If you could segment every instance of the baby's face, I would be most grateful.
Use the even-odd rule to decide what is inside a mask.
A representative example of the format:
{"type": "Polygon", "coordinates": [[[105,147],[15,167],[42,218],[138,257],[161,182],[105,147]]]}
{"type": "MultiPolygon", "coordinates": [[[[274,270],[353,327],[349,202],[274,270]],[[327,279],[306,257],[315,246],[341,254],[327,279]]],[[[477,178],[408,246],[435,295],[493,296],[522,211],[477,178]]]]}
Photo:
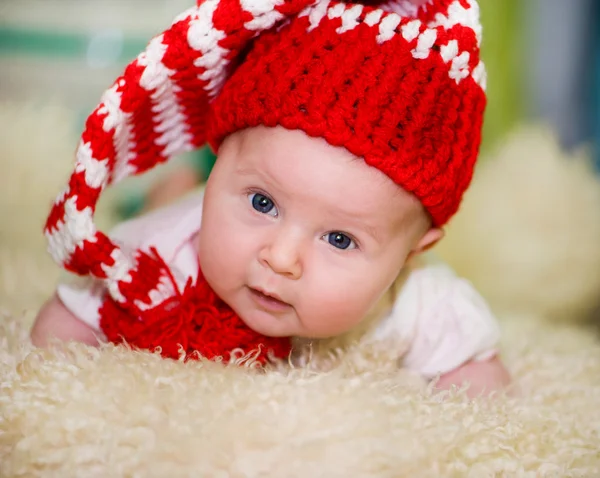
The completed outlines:
{"type": "Polygon", "coordinates": [[[345,332],[361,321],[394,280],[410,252],[428,229],[427,219],[420,203],[377,169],[370,167],[344,149],[331,146],[322,139],[311,138],[302,132],[276,128],[257,127],[229,136],[220,148],[219,157],[206,186],[202,224],[199,237],[199,254],[202,272],[214,291],[255,331],[271,336],[329,337],[345,332]]]}

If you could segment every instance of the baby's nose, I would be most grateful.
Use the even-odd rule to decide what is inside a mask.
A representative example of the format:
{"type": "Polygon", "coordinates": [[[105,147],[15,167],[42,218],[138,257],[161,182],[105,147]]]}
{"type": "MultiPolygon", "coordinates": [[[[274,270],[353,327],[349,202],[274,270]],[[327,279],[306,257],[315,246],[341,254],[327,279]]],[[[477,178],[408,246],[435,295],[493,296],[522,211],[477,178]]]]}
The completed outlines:
{"type": "Polygon", "coordinates": [[[280,234],[273,239],[270,243],[261,250],[259,259],[261,263],[272,270],[276,273],[294,279],[300,278],[302,274],[301,247],[301,243],[299,239],[291,234],[280,234]]]}

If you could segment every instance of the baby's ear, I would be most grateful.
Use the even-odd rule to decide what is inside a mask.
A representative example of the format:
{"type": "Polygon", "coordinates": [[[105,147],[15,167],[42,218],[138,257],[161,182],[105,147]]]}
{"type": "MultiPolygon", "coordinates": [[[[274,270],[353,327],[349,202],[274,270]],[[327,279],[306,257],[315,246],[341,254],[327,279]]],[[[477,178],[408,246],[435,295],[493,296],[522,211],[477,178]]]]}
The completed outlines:
{"type": "Polygon", "coordinates": [[[445,233],[444,229],[432,227],[425,233],[411,252],[411,255],[419,254],[428,250],[436,244],[444,237],[445,233]]]}

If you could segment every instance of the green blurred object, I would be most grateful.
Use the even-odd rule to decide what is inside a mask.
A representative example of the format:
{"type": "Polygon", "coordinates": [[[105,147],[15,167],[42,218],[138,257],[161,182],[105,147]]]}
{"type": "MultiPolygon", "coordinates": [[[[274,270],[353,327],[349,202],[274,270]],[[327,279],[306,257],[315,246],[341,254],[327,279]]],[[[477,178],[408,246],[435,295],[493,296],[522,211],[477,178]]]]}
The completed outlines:
{"type": "Polygon", "coordinates": [[[521,11],[518,0],[480,0],[481,16],[483,27],[482,57],[486,65],[488,75],[487,90],[488,104],[484,124],[482,149],[493,147],[516,123],[520,119],[523,112],[521,108],[523,96],[522,85],[523,58],[521,58],[519,46],[523,41],[522,37],[520,15],[521,11]]]}
{"type": "Polygon", "coordinates": [[[207,179],[214,165],[216,160],[216,156],[208,146],[205,146],[196,154],[191,158],[192,161],[197,168],[199,174],[203,179],[207,179]]]}
{"type": "MultiPolygon", "coordinates": [[[[95,38],[91,35],[47,30],[33,30],[0,25],[0,54],[15,55],[40,56],[59,58],[84,58],[95,38]]],[[[113,60],[124,64],[144,49],[147,44],[146,40],[123,38],[122,44],[118,44],[118,51],[113,60]]]]}

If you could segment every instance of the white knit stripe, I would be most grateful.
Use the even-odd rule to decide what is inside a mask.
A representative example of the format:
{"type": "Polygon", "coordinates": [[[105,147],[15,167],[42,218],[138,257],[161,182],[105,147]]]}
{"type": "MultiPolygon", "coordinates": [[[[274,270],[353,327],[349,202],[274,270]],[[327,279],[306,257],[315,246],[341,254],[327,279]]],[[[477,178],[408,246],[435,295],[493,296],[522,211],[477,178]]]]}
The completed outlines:
{"type": "MultiPolygon", "coordinates": [[[[137,145],[133,135],[133,126],[128,119],[122,126],[122,132],[119,136],[115,136],[114,140],[118,158],[124,157],[116,162],[112,172],[111,183],[115,184],[125,178],[135,174],[136,168],[129,162],[136,157],[135,149],[137,145]]],[[[128,113],[127,118],[129,119],[130,115],[128,113]]]]}
{"type": "Polygon", "coordinates": [[[140,86],[148,91],[162,87],[169,78],[169,71],[161,61],[167,49],[167,45],[163,43],[163,34],[153,38],[143,53],[138,56],[137,63],[144,68],[140,80],[140,86]]]}
{"type": "Polygon", "coordinates": [[[421,27],[422,26],[422,22],[418,20],[414,20],[404,24],[401,28],[402,36],[407,42],[411,42],[419,36],[421,27]]]}
{"type": "Polygon", "coordinates": [[[94,158],[91,148],[91,142],[84,143],[82,139],[77,150],[76,157],[75,172],[79,173],[83,172],[86,184],[91,188],[96,189],[105,187],[108,181],[109,173],[108,162],[108,158],[98,159],[94,158]]]}
{"type": "MultiPolygon", "coordinates": [[[[470,72],[469,66],[470,56],[469,52],[463,52],[459,54],[459,46],[457,40],[450,40],[447,45],[441,46],[440,53],[445,63],[450,63],[451,67],[449,73],[450,78],[454,79],[457,84],[469,76],[470,72]]],[[[484,68],[481,62],[478,66],[480,69],[484,68]]],[[[481,81],[475,80],[479,85],[481,81]]],[[[475,71],[472,72],[475,79],[475,71]]],[[[478,74],[482,74],[479,71],[478,74]]]]}
{"type": "Polygon", "coordinates": [[[332,7],[328,9],[327,16],[330,19],[340,18],[344,12],[346,8],[346,4],[340,3],[338,3],[332,7]]]}
{"type": "Polygon", "coordinates": [[[133,259],[122,250],[119,248],[115,248],[111,253],[111,257],[114,261],[112,265],[102,264],[101,267],[106,275],[104,282],[111,297],[116,301],[120,303],[125,303],[126,299],[121,292],[119,288],[119,282],[125,282],[130,283],[132,280],[131,272],[134,267],[133,259]]]}
{"type": "Polygon", "coordinates": [[[450,40],[447,45],[442,46],[440,50],[441,57],[445,63],[452,61],[457,55],[458,57],[459,49],[457,40],[450,40]]]}
{"type": "Polygon", "coordinates": [[[275,7],[283,5],[283,0],[240,0],[240,4],[243,10],[249,13],[254,17],[258,17],[274,10],[275,7]]]}
{"type": "Polygon", "coordinates": [[[472,29],[476,35],[478,46],[481,44],[482,28],[479,18],[480,17],[479,6],[476,1],[470,0],[466,0],[469,4],[469,8],[464,8],[458,0],[455,0],[448,8],[448,15],[446,16],[441,13],[437,13],[434,18],[434,21],[426,25],[430,28],[434,28],[442,25],[445,29],[449,29],[456,25],[462,25],[472,29]]]}
{"type": "Polygon", "coordinates": [[[401,17],[396,14],[389,14],[381,20],[379,24],[379,33],[376,38],[376,41],[380,44],[385,42],[393,38],[396,34],[396,29],[401,21],[401,17]]]}
{"type": "Polygon", "coordinates": [[[101,98],[101,106],[98,110],[98,113],[106,115],[103,122],[103,131],[108,132],[114,128],[119,128],[123,123],[123,118],[124,114],[120,107],[122,94],[118,90],[120,86],[124,84],[124,80],[120,80],[104,92],[101,98]]]}
{"type": "Polygon", "coordinates": [[[193,62],[196,67],[204,68],[206,71],[198,77],[203,81],[209,81],[204,88],[209,97],[214,97],[220,90],[226,78],[226,68],[228,61],[224,58],[228,51],[219,45],[219,41],[225,38],[226,34],[222,31],[215,28],[212,19],[219,2],[218,0],[206,0],[198,7],[196,11],[191,17],[187,38],[189,46],[202,54],[193,62]]]}
{"type": "Polygon", "coordinates": [[[365,16],[365,24],[366,24],[371,27],[379,23],[380,22],[384,12],[380,9],[377,9],[372,11],[365,16]]]}
{"type": "Polygon", "coordinates": [[[129,120],[131,115],[122,111],[121,106],[122,93],[119,91],[126,87],[126,80],[121,77],[112,87],[105,91],[101,99],[102,105],[97,112],[101,114],[106,114],[103,124],[103,131],[108,132],[114,127],[113,141],[113,145],[115,149],[115,162],[113,169],[111,181],[115,183],[134,172],[134,168],[131,167],[128,162],[131,157],[131,153],[134,143],[129,120]]]}
{"type": "Polygon", "coordinates": [[[243,10],[249,12],[254,18],[243,25],[248,31],[263,31],[271,28],[275,23],[283,18],[283,14],[282,14],[274,8],[283,4],[283,0],[240,0],[240,4],[243,10]]]}
{"type": "MultiPolygon", "coordinates": [[[[317,3],[314,7],[310,7],[303,12],[307,12],[308,12],[309,20],[310,25],[308,29],[309,32],[318,26],[322,20],[327,14],[330,2],[329,0],[325,0],[317,3]]],[[[305,16],[302,12],[301,16],[305,16]]]]}
{"type": "Polygon", "coordinates": [[[224,32],[215,28],[212,21],[213,16],[219,3],[219,0],[207,0],[201,4],[196,13],[190,19],[190,23],[187,40],[191,48],[204,54],[213,50],[218,47],[218,42],[226,37],[224,32]]]}
{"type": "Polygon", "coordinates": [[[69,184],[66,184],[57,196],[54,201],[54,204],[57,205],[63,202],[65,199],[70,193],[70,188],[69,184]]]}
{"type": "Polygon", "coordinates": [[[470,72],[469,67],[470,53],[465,51],[460,54],[460,55],[455,57],[452,61],[452,65],[449,74],[451,78],[455,80],[457,84],[465,78],[469,76],[470,72]]]}
{"type": "Polygon", "coordinates": [[[358,20],[363,10],[363,6],[359,4],[348,9],[341,15],[342,23],[341,27],[336,29],[336,33],[340,34],[355,29],[359,24],[358,20]]]}
{"type": "Polygon", "coordinates": [[[114,127],[113,142],[113,146],[115,149],[115,163],[113,167],[113,172],[112,183],[116,182],[127,175],[125,172],[131,172],[132,168],[128,166],[128,162],[132,145],[131,143],[133,139],[129,122],[130,114],[123,112],[121,108],[122,93],[119,91],[126,87],[126,82],[122,77],[110,88],[104,92],[101,99],[102,105],[97,113],[106,114],[103,124],[103,131],[108,132],[114,127]]]}
{"type": "MultiPolygon", "coordinates": [[[[224,53],[219,55],[220,59],[217,69],[216,67],[213,72],[209,72],[205,75],[200,75],[200,79],[204,80],[210,78],[209,82],[205,88],[209,97],[213,98],[219,93],[228,77],[227,71],[225,67],[230,63],[224,58],[224,53]]],[[[201,60],[203,57],[198,59],[197,63],[200,64],[201,60]]],[[[214,51],[212,53],[216,56],[218,52],[214,51]]],[[[223,49],[223,53],[227,51],[223,49]]]]}
{"type": "Polygon", "coordinates": [[[412,55],[416,59],[426,59],[429,55],[434,44],[437,38],[437,30],[431,29],[427,29],[419,35],[416,48],[411,51],[412,55]]]}
{"type": "Polygon", "coordinates": [[[92,208],[88,206],[82,210],[77,210],[77,196],[73,195],[64,201],[64,208],[65,212],[63,222],[57,223],[53,230],[46,230],[45,233],[49,245],[48,249],[54,260],[61,264],[67,263],[69,259],[75,251],[77,247],[82,247],[84,241],[95,242],[96,229],[93,220],[93,213],[92,208]]]}
{"type": "Polygon", "coordinates": [[[214,88],[220,85],[217,83],[224,78],[224,73],[229,62],[225,57],[227,50],[220,47],[209,52],[198,58],[194,62],[195,66],[206,68],[206,71],[199,75],[199,78],[204,81],[214,82],[208,86],[214,88]]]}
{"type": "Polygon", "coordinates": [[[170,79],[174,72],[165,66],[162,60],[169,46],[162,42],[165,36],[161,35],[152,39],[144,54],[138,58],[138,64],[145,67],[140,79],[140,86],[146,90],[151,91],[150,96],[153,103],[152,111],[157,114],[153,117],[154,131],[160,135],[155,142],[164,148],[161,154],[164,158],[168,158],[172,155],[191,148],[191,142],[192,138],[187,129],[186,117],[176,95],[178,88],[170,79]]]}
{"type": "Polygon", "coordinates": [[[476,67],[473,71],[472,75],[475,82],[485,91],[487,86],[487,73],[483,62],[480,61],[476,67]]]}
{"type": "MultiPolygon", "coordinates": [[[[191,142],[192,136],[187,131],[186,117],[183,113],[179,104],[176,105],[170,109],[166,109],[158,114],[156,118],[159,123],[155,128],[155,131],[163,134],[155,141],[159,145],[164,146],[163,156],[167,158],[173,155],[192,150],[194,147],[191,142]]],[[[173,91],[178,90],[175,87],[173,91]]]]}
{"type": "Polygon", "coordinates": [[[145,303],[140,300],[135,300],[134,303],[142,312],[158,305],[167,299],[174,296],[175,292],[169,276],[163,273],[160,278],[157,286],[148,293],[150,303],[145,303]]]}

